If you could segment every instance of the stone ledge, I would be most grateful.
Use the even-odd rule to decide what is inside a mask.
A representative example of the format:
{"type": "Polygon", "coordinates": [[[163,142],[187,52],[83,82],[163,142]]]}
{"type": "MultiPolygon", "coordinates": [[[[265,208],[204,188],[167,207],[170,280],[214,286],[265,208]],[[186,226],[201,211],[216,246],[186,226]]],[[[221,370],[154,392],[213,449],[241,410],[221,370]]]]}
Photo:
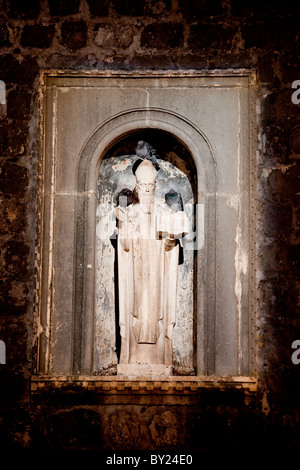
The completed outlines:
{"type": "Polygon", "coordinates": [[[106,394],[134,394],[138,393],[157,394],[193,394],[205,390],[214,390],[218,391],[233,390],[242,390],[247,394],[257,392],[257,379],[252,377],[206,377],[194,376],[168,377],[158,380],[140,377],[132,378],[128,377],[108,376],[33,376],[31,380],[31,389],[32,393],[37,393],[45,391],[62,391],[66,390],[83,391],[88,391],[106,394]]]}
{"type": "Polygon", "coordinates": [[[90,70],[56,69],[43,69],[41,72],[42,77],[57,77],[62,76],[79,77],[83,76],[88,77],[115,77],[113,76],[122,77],[183,77],[190,76],[201,77],[214,76],[227,77],[246,76],[255,79],[255,72],[254,68],[249,68],[241,67],[243,68],[209,69],[183,69],[173,70],[169,69],[165,70],[140,69],[128,70],[113,70],[109,69],[103,70],[90,70]]]}

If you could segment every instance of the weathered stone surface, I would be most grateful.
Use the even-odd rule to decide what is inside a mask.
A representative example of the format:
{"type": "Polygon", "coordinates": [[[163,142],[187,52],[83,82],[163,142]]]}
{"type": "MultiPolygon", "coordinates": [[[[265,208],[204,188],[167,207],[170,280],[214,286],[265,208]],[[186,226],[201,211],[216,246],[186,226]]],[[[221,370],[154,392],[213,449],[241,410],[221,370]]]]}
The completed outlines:
{"type": "Polygon", "coordinates": [[[73,21],[75,22],[68,21],[64,21],[61,26],[61,41],[64,46],[71,50],[78,50],[86,46],[87,39],[87,26],[85,22],[81,21],[73,21]]]}
{"type": "Polygon", "coordinates": [[[180,425],[177,418],[175,414],[170,411],[165,411],[161,414],[155,415],[150,425],[151,436],[157,447],[158,446],[162,446],[166,448],[170,447],[174,449],[178,448],[180,429],[179,431],[180,425]]]}
{"type": "Polygon", "coordinates": [[[247,17],[251,15],[253,3],[252,0],[246,0],[242,2],[238,0],[231,0],[230,4],[231,9],[231,13],[233,16],[242,17],[246,16],[247,17]]]}
{"type": "Polygon", "coordinates": [[[260,49],[272,50],[276,50],[278,51],[291,49],[296,39],[297,29],[295,18],[291,17],[292,18],[281,18],[275,19],[271,18],[258,22],[253,20],[244,25],[242,29],[242,36],[245,41],[245,47],[248,48],[252,47],[260,49]],[[280,30],[284,30],[285,34],[279,35],[275,33],[280,30]]]}
{"type": "Polygon", "coordinates": [[[192,448],[200,442],[203,448],[209,448],[213,447],[211,442],[214,440],[221,443],[225,441],[228,431],[226,419],[222,415],[222,413],[219,413],[215,410],[208,406],[205,412],[196,413],[192,416],[190,424],[190,436],[189,436],[192,448]]]}
{"type": "Polygon", "coordinates": [[[242,17],[249,17],[253,14],[256,16],[266,16],[268,17],[278,15],[283,15],[294,12],[294,5],[293,0],[288,0],[285,5],[280,2],[275,3],[269,0],[263,2],[248,0],[241,2],[238,0],[231,0],[231,7],[230,11],[233,16],[242,17]]]}
{"type": "Polygon", "coordinates": [[[26,222],[24,219],[24,215],[26,211],[26,204],[22,202],[16,202],[12,201],[4,206],[2,203],[0,206],[0,218],[1,222],[0,227],[0,233],[3,234],[17,234],[22,232],[26,227],[26,222]]]}
{"type": "Polygon", "coordinates": [[[300,158],[300,126],[298,125],[297,125],[290,130],[289,137],[289,158],[299,160],[300,158]]]}
{"type": "Polygon", "coordinates": [[[129,47],[132,43],[134,39],[134,29],[130,26],[125,25],[120,25],[117,31],[113,25],[103,23],[95,26],[96,35],[95,33],[95,44],[104,48],[110,48],[121,49],[129,47]]]}
{"type": "Polygon", "coordinates": [[[129,411],[123,411],[121,410],[114,413],[110,416],[108,416],[108,422],[106,426],[106,438],[109,444],[109,448],[114,448],[118,450],[123,449],[121,450],[137,449],[140,444],[142,435],[141,434],[141,430],[140,421],[136,413],[129,411]]]}
{"type": "Polygon", "coordinates": [[[120,15],[131,16],[142,16],[144,12],[145,4],[145,0],[136,1],[134,0],[112,0],[112,4],[115,9],[116,13],[120,15]]]}
{"type": "Polygon", "coordinates": [[[7,115],[9,119],[14,117],[16,121],[20,120],[21,121],[25,121],[28,116],[30,112],[31,98],[31,92],[29,88],[23,87],[18,87],[8,92],[7,101],[7,115]]]}
{"type": "MultiPolygon", "coordinates": [[[[68,411],[61,410],[53,414],[52,415],[50,420],[42,418],[40,425],[40,432],[45,435],[45,431],[42,430],[46,427],[47,431],[48,444],[46,448],[54,450],[98,450],[102,448],[101,429],[101,420],[99,414],[92,410],[81,408],[77,409],[75,408],[68,411]]],[[[45,444],[41,438],[41,447],[43,448],[45,444]]]]}
{"type": "Polygon", "coordinates": [[[277,163],[282,163],[286,162],[287,144],[287,139],[285,129],[281,126],[276,125],[272,125],[265,128],[265,142],[264,151],[266,158],[266,162],[268,161],[267,158],[268,156],[270,161],[270,166],[274,165],[277,163]]]}
{"type": "Polygon", "coordinates": [[[36,78],[39,69],[37,65],[36,59],[28,55],[23,55],[21,62],[15,57],[11,54],[8,53],[0,55],[1,79],[7,84],[13,84],[18,83],[18,85],[31,85],[36,78]]]}
{"type": "Polygon", "coordinates": [[[188,17],[200,19],[203,16],[213,16],[220,15],[224,13],[222,2],[219,0],[212,0],[214,1],[206,0],[202,0],[195,2],[191,0],[186,1],[184,0],[180,0],[179,3],[180,6],[184,15],[188,17]]]}
{"type": "Polygon", "coordinates": [[[57,16],[59,17],[72,15],[78,13],[79,10],[80,0],[48,0],[49,7],[49,11],[52,16],[57,16]]]}
{"type": "Polygon", "coordinates": [[[128,66],[125,68],[130,69],[132,66],[136,69],[140,69],[155,70],[157,67],[161,70],[166,69],[173,69],[174,65],[172,60],[172,56],[169,54],[160,54],[156,55],[155,60],[155,65],[153,59],[153,54],[137,54],[131,59],[131,63],[129,67],[128,66]]]}
{"type": "Polygon", "coordinates": [[[15,157],[23,155],[26,151],[27,145],[27,135],[28,129],[26,121],[19,121],[15,123],[14,127],[7,123],[3,123],[0,130],[1,134],[0,145],[0,158],[7,157],[15,157]]]}
{"type": "Polygon", "coordinates": [[[259,56],[257,63],[257,71],[259,78],[260,82],[262,83],[271,81],[279,85],[280,81],[278,77],[278,68],[276,65],[277,55],[272,52],[270,53],[264,53],[264,50],[259,56]]]}
{"type": "Polygon", "coordinates": [[[291,84],[295,79],[295,77],[298,77],[300,72],[300,66],[299,62],[295,57],[292,52],[288,51],[282,51],[277,57],[276,69],[278,69],[277,75],[280,77],[281,83],[291,84]]]}
{"type": "Polygon", "coordinates": [[[156,24],[152,24],[144,28],[141,37],[141,46],[151,48],[159,48],[159,49],[163,47],[167,49],[171,48],[182,47],[183,43],[183,25],[180,23],[158,23],[156,24]]]}
{"type": "Polygon", "coordinates": [[[172,7],[172,1],[170,0],[158,0],[160,1],[153,0],[149,0],[147,4],[146,3],[146,8],[145,13],[148,15],[152,16],[156,16],[165,15],[169,13],[172,7]]]}
{"type": "Polygon", "coordinates": [[[264,125],[273,125],[276,123],[281,125],[281,124],[285,127],[284,123],[293,121],[296,123],[298,122],[298,108],[293,104],[291,99],[292,93],[292,89],[286,89],[285,89],[272,92],[262,101],[262,105],[264,110],[264,125]]]}
{"type": "MultiPolygon", "coordinates": [[[[292,234],[293,228],[293,207],[289,200],[288,202],[281,204],[269,204],[264,213],[265,220],[268,224],[268,228],[266,231],[266,235],[273,236],[275,233],[277,237],[281,238],[285,236],[288,237],[292,234]]],[[[285,251],[281,250],[280,255],[278,252],[277,255],[283,257],[285,251]]]]}
{"type": "Polygon", "coordinates": [[[51,46],[52,39],[54,34],[54,25],[49,26],[45,26],[37,24],[33,25],[26,25],[23,30],[21,39],[21,43],[23,47],[28,47],[47,48],[51,46]]]}
{"type": "Polygon", "coordinates": [[[27,257],[29,253],[28,248],[22,241],[12,239],[3,244],[1,252],[3,261],[2,269],[6,271],[11,277],[15,277],[15,279],[22,279],[23,276],[25,276],[27,267],[27,257]]]}
{"type": "Polygon", "coordinates": [[[202,23],[191,26],[189,40],[189,45],[191,48],[196,50],[203,49],[209,50],[212,46],[216,50],[231,50],[232,48],[235,35],[235,31],[234,28],[217,24],[205,23],[202,23]]]}
{"type": "Polygon", "coordinates": [[[97,17],[104,17],[108,16],[109,8],[110,4],[110,0],[104,0],[100,2],[97,0],[87,0],[89,10],[92,16],[97,17]]]}
{"type": "Polygon", "coordinates": [[[9,30],[9,26],[7,24],[3,23],[4,24],[0,24],[0,47],[6,47],[11,45],[9,30]]]}
{"type": "MultiPolygon", "coordinates": [[[[23,318],[24,311],[28,308],[28,301],[27,297],[28,293],[27,287],[23,281],[15,281],[6,279],[0,283],[0,292],[1,298],[0,302],[2,318],[1,319],[1,336],[6,344],[7,348],[11,348],[14,347],[10,339],[11,326],[12,322],[16,322],[18,318],[23,318]],[[10,322],[5,323],[4,318],[10,318],[10,322]]],[[[6,362],[11,366],[14,365],[18,367],[17,361],[20,360],[19,365],[23,364],[26,358],[23,354],[24,350],[18,350],[16,354],[12,359],[8,352],[6,362]]],[[[21,275],[15,272],[11,272],[10,275],[22,277],[26,271],[24,270],[21,275]]],[[[17,331],[15,336],[17,338],[17,331]]],[[[26,346],[23,347],[26,349],[26,346]]]]}
{"type": "Polygon", "coordinates": [[[10,0],[9,3],[9,15],[14,18],[23,18],[29,19],[36,18],[38,15],[40,11],[40,0],[33,0],[29,2],[24,2],[21,0],[10,0]]]}
{"type": "Polygon", "coordinates": [[[1,170],[0,190],[3,196],[9,196],[20,197],[24,196],[24,193],[27,188],[28,184],[28,171],[23,167],[19,165],[14,163],[9,162],[4,165],[2,165],[1,170]]]}

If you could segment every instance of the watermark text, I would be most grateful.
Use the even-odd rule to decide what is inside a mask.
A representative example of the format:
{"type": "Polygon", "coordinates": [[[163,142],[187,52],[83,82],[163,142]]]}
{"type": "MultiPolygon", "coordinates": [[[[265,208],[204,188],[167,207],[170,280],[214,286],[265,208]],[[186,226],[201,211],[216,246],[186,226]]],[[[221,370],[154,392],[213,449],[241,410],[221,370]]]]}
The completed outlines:
{"type": "Polygon", "coordinates": [[[298,104],[300,103],[300,80],[294,80],[292,84],[292,89],[296,89],[295,90],[292,94],[291,101],[292,99],[293,104],[297,105],[298,104]]]}
{"type": "Polygon", "coordinates": [[[295,349],[291,357],[293,364],[298,365],[300,362],[300,340],[294,340],[291,346],[292,349],[295,349]]]}
{"type": "Polygon", "coordinates": [[[2,340],[0,340],[0,364],[6,364],[6,346],[4,341],[2,340]]]}

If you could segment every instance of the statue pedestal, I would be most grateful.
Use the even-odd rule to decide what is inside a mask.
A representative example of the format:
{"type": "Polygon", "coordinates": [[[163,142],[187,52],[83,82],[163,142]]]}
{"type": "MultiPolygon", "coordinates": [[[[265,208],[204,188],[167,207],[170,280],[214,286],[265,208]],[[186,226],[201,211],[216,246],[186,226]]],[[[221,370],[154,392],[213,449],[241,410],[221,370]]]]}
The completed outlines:
{"type": "Polygon", "coordinates": [[[121,376],[132,377],[146,377],[157,378],[168,377],[172,375],[172,366],[166,366],[163,364],[149,364],[133,363],[128,364],[117,364],[117,375],[121,376]]]}

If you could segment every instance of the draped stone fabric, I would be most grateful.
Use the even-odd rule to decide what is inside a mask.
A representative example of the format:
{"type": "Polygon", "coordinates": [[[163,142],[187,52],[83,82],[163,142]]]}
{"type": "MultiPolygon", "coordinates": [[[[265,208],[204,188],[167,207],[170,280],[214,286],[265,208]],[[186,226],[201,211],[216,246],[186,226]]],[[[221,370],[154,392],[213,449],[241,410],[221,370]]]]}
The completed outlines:
{"type": "Polygon", "coordinates": [[[120,363],[144,363],[171,364],[171,346],[164,343],[171,342],[176,316],[177,271],[179,255],[179,246],[175,236],[187,233],[187,219],[183,211],[175,213],[166,205],[137,203],[117,212],[119,223],[118,252],[119,282],[119,304],[120,328],[122,341],[120,363]]]}

